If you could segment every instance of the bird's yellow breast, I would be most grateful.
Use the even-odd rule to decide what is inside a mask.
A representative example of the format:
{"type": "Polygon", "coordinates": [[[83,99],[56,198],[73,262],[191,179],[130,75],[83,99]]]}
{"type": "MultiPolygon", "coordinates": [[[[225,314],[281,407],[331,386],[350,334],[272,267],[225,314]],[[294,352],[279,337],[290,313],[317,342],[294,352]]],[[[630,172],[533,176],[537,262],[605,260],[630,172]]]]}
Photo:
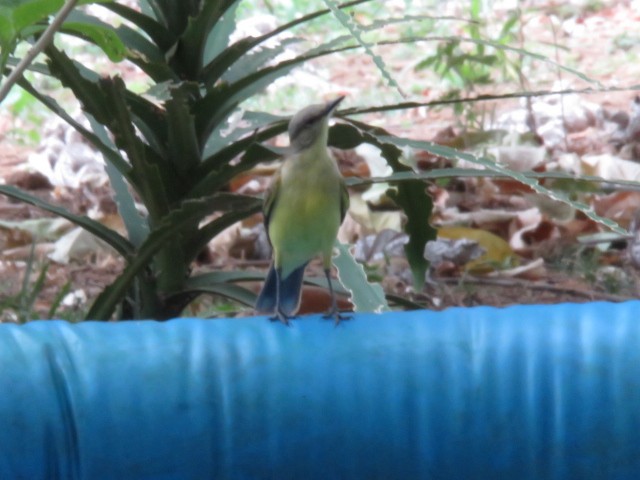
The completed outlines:
{"type": "Polygon", "coordinates": [[[334,161],[327,152],[322,155],[308,156],[298,155],[286,160],[280,172],[280,184],[269,224],[269,236],[276,255],[276,265],[282,268],[283,274],[296,268],[318,254],[330,256],[340,223],[341,177],[334,161]]]}

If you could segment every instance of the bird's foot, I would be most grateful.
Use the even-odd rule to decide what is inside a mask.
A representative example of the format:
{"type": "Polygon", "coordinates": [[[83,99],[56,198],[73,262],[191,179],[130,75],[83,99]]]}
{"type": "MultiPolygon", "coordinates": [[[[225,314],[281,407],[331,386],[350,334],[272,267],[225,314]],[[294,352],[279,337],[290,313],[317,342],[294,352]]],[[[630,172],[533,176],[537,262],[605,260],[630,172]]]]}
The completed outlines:
{"type": "Polygon", "coordinates": [[[352,315],[344,314],[340,313],[340,311],[336,308],[334,308],[330,310],[321,318],[326,319],[334,319],[335,325],[337,326],[341,321],[345,320],[349,320],[353,318],[352,315]]]}
{"type": "Polygon", "coordinates": [[[278,321],[287,326],[291,325],[290,324],[289,320],[295,317],[289,316],[285,314],[279,310],[277,310],[274,315],[274,316],[269,318],[269,320],[273,322],[278,321]]]}

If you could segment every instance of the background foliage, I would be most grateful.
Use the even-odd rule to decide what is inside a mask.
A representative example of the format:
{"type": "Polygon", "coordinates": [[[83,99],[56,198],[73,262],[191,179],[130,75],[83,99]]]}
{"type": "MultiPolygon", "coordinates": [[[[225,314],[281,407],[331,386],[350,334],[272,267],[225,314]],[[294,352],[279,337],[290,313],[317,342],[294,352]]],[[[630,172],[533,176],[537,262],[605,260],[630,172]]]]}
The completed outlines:
{"type": "MultiPolygon", "coordinates": [[[[425,244],[436,236],[428,221],[433,207],[424,180],[469,175],[499,175],[509,177],[542,194],[582,211],[585,215],[623,235],[624,229],[596,214],[590,206],[565,193],[549,190],[532,172],[515,172],[482,155],[474,155],[420,140],[398,138],[382,128],[356,120],[361,115],[451,103],[472,122],[476,111],[460,95],[474,95],[479,87],[513,77],[524,87],[521,69],[524,62],[540,61],[593,85],[598,82],[545,56],[517,46],[520,11],[515,10],[495,35],[481,23],[480,2],[471,1],[468,17],[445,19],[435,16],[407,13],[396,18],[381,18],[378,2],[358,0],[341,4],[326,0],[323,8],[298,16],[304,6],[292,1],[289,20],[252,36],[234,38],[238,15],[248,15],[249,2],[229,0],[141,1],[139,10],[120,2],[102,2],[117,20],[109,24],[85,8],[74,9],[55,32],[93,46],[104,60],[89,67],[55,42],[47,45],[43,55],[18,82],[22,89],[82,133],[103,154],[120,214],[126,227],[126,236],[85,216],[75,215],[10,186],[0,186],[0,193],[38,206],[73,221],[106,242],[127,260],[127,267],[112,285],[106,288],[87,313],[87,318],[170,318],[177,315],[200,293],[214,293],[250,305],[255,294],[237,284],[254,276],[243,272],[214,272],[192,277],[191,266],[205,245],[228,226],[259,211],[260,199],[229,192],[229,182],[260,164],[278,158],[279,150],[269,142],[286,130],[287,117],[254,109],[264,89],[309,61],[350,51],[361,51],[370,58],[379,73],[379,81],[390,86],[383,105],[366,108],[367,92],[355,98],[356,106],[337,113],[342,121],[331,128],[330,145],[347,150],[367,143],[377,147],[394,173],[381,179],[351,179],[353,186],[374,182],[395,184],[388,197],[406,214],[404,228],[410,239],[404,250],[411,266],[414,287],[422,287],[428,265],[423,254],[425,244]],[[405,101],[407,86],[400,83],[377,47],[408,48],[424,40],[436,45],[434,52],[416,60],[415,70],[429,69],[451,84],[450,97],[433,102],[405,101]],[[483,166],[483,173],[450,167],[443,172],[420,172],[404,157],[408,147],[456,161],[463,160],[483,166]],[[41,85],[42,79],[59,81],[80,103],[90,126],[80,123],[41,85]],[[142,84],[127,84],[103,66],[111,62],[131,63],[145,74],[142,84]],[[309,45],[298,33],[303,26],[327,33],[320,45],[309,45]],[[462,24],[458,35],[443,35],[443,25],[462,24]],[[389,32],[388,25],[399,25],[398,29],[389,32]]],[[[2,69],[9,75],[22,56],[20,46],[33,43],[46,31],[49,17],[59,11],[63,2],[5,2],[0,9],[0,25],[12,25],[0,35],[2,69]]],[[[348,291],[357,292],[362,281],[352,258],[341,262],[341,276],[348,291]]],[[[356,308],[377,295],[373,290],[365,291],[361,300],[355,299],[356,308]]],[[[275,96],[286,97],[291,87],[284,86],[275,96]]]]}

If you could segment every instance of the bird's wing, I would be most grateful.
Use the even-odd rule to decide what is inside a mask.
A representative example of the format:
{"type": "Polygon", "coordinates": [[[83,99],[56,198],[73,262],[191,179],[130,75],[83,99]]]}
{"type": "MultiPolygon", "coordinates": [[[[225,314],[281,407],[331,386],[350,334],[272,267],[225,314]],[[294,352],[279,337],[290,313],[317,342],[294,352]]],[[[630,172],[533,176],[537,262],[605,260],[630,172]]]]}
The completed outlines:
{"type": "Polygon", "coordinates": [[[341,223],[344,219],[347,211],[348,210],[350,201],[348,191],[345,182],[341,179],[341,186],[340,211],[340,215],[341,223]]]}
{"type": "Polygon", "coordinates": [[[266,189],[263,207],[264,223],[267,234],[269,234],[269,225],[272,213],[276,203],[281,182],[281,178],[280,171],[277,171],[274,175],[271,183],[267,190],[266,189]]]}

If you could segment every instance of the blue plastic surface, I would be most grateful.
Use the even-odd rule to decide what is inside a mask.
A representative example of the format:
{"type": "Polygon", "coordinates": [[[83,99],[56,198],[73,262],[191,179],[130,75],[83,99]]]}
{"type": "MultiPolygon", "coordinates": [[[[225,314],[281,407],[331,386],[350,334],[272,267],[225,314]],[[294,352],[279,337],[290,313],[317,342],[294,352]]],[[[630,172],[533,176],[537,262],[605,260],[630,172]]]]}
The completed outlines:
{"type": "Polygon", "coordinates": [[[620,304],[602,303],[457,309],[359,316],[335,328],[332,322],[313,317],[296,320],[290,328],[260,318],[229,320],[176,320],[164,323],[146,322],[68,324],[39,321],[22,326],[0,325],[0,479],[421,479],[560,479],[639,479],[640,470],[640,301],[620,304]]]}

